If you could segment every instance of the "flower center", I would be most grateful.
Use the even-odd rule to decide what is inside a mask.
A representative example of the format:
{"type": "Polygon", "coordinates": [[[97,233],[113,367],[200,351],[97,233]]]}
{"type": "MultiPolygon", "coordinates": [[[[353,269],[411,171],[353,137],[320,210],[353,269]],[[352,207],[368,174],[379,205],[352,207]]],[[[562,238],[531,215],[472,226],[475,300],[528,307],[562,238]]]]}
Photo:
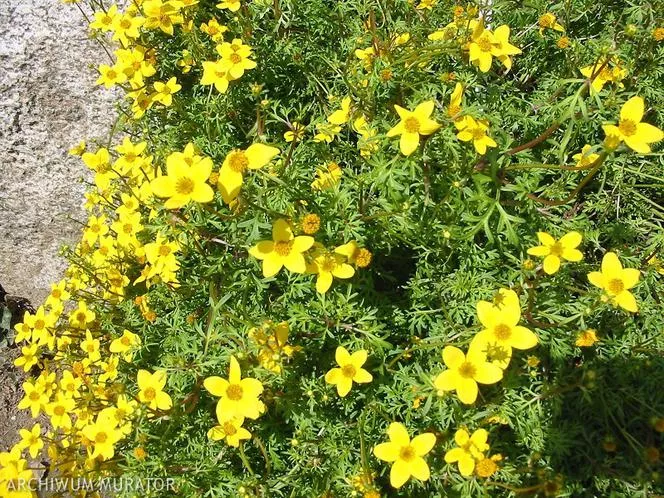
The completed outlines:
{"type": "Polygon", "coordinates": [[[336,267],[336,263],[334,257],[330,256],[325,256],[321,265],[321,270],[324,272],[332,272],[336,267]]]}
{"type": "Polygon", "coordinates": [[[482,51],[487,52],[491,51],[492,47],[492,44],[490,39],[485,35],[483,35],[478,39],[477,44],[480,48],[482,51]]]}
{"type": "Polygon", "coordinates": [[[133,231],[133,225],[131,224],[124,224],[123,227],[123,232],[127,234],[131,234],[133,231]]]}
{"type": "Polygon", "coordinates": [[[105,443],[107,440],[107,434],[102,432],[101,432],[97,434],[95,438],[95,442],[101,444],[105,443]]]}
{"type": "Polygon", "coordinates": [[[176,192],[181,195],[188,195],[192,193],[195,185],[193,180],[188,177],[180,177],[177,181],[175,188],[176,192]]]}
{"type": "Polygon", "coordinates": [[[408,462],[414,459],[416,455],[414,449],[409,445],[401,448],[399,456],[400,456],[400,459],[408,462]]]}
{"type": "Polygon", "coordinates": [[[236,53],[234,53],[230,55],[230,59],[233,64],[238,64],[242,61],[242,57],[238,54],[236,53]]]}
{"type": "Polygon", "coordinates": [[[485,135],[485,134],[484,130],[480,127],[476,127],[471,130],[471,133],[473,137],[473,140],[476,141],[481,140],[485,135]]]}
{"type": "Polygon", "coordinates": [[[150,401],[154,400],[156,396],[156,392],[154,388],[150,387],[144,391],[144,398],[149,401],[150,401]]]}
{"type": "Polygon", "coordinates": [[[420,129],[420,123],[418,119],[414,117],[410,117],[405,120],[404,124],[404,128],[406,132],[411,133],[418,133],[420,129]]]}
{"type": "Polygon", "coordinates": [[[35,322],[35,329],[39,330],[44,328],[45,326],[45,321],[40,319],[35,322]]]}
{"type": "Polygon", "coordinates": [[[233,401],[238,401],[242,399],[243,395],[243,391],[242,387],[238,384],[230,384],[227,389],[226,394],[229,399],[233,401]]]}
{"type": "Polygon", "coordinates": [[[628,119],[620,120],[619,129],[622,134],[626,136],[630,136],[635,134],[636,130],[636,123],[633,121],[628,119]]]}
{"type": "Polygon", "coordinates": [[[472,363],[465,361],[460,366],[458,370],[459,375],[460,375],[465,378],[474,378],[474,377],[476,373],[476,369],[474,365],[472,363]]]}
{"type": "Polygon", "coordinates": [[[237,430],[235,426],[234,426],[232,422],[229,421],[224,423],[223,428],[224,431],[227,436],[232,436],[236,434],[237,430]]]}
{"type": "Polygon", "coordinates": [[[38,401],[41,397],[40,393],[36,392],[38,391],[34,391],[32,392],[31,392],[29,397],[31,401],[38,401]]]}
{"type": "Polygon", "coordinates": [[[164,257],[169,255],[171,251],[170,247],[167,245],[162,245],[161,247],[160,245],[159,254],[160,256],[164,257]]]}
{"type": "Polygon", "coordinates": [[[563,252],[563,248],[560,242],[556,242],[548,249],[550,250],[550,254],[554,256],[561,256],[563,252]]]}
{"type": "Polygon", "coordinates": [[[130,346],[131,342],[129,337],[125,336],[123,336],[120,341],[124,346],[130,346]]]}
{"type": "Polygon", "coordinates": [[[229,165],[232,170],[238,173],[243,173],[246,169],[249,163],[248,159],[243,151],[233,151],[229,159],[229,165]]]}
{"type": "Polygon", "coordinates": [[[343,367],[342,368],[342,372],[344,376],[351,379],[356,375],[356,371],[355,367],[351,364],[348,364],[343,367]]]}
{"type": "Polygon", "coordinates": [[[274,244],[274,251],[279,255],[284,257],[289,255],[291,251],[292,245],[292,241],[279,241],[274,244]]]}
{"type": "Polygon", "coordinates": [[[63,416],[65,413],[65,409],[64,407],[59,405],[60,406],[56,406],[53,411],[56,416],[63,416]]]}
{"type": "Polygon", "coordinates": [[[55,289],[51,292],[51,296],[55,299],[59,299],[60,298],[62,294],[60,290],[59,289],[55,289]]]}
{"type": "Polygon", "coordinates": [[[505,341],[509,339],[511,335],[511,327],[502,323],[495,326],[494,331],[494,335],[498,340],[505,341]]]}
{"type": "Polygon", "coordinates": [[[78,312],[76,316],[77,321],[82,323],[85,322],[86,322],[86,314],[83,312],[78,312]]]}
{"type": "Polygon", "coordinates": [[[622,292],[624,289],[624,284],[622,280],[620,279],[613,279],[608,282],[608,283],[607,287],[608,291],[614,294],[618,294],[622,292]]]}

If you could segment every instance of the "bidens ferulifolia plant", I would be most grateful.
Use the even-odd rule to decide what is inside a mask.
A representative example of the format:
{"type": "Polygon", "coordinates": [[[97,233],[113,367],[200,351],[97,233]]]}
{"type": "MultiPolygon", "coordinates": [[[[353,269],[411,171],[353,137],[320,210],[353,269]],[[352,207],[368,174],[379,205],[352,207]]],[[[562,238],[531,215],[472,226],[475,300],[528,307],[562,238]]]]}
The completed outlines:
{"type": "Polygon", "coordinates": [[[23,496],[11,484],[33,475],[36,460],[58,477],[174,477],[176,489],[168,496],[312,497],[447,496],[647,496],[660,491],[664,424],[664,267],[664,181],[661,142],[664,137],[664,5],[659,0],[634,4],[585,0],[453,4],[445,0],[224,0],[134,0],[124,7],[99,0],[65,1],[89,19],[92,35],[107,47],[111,59],[99,62],[99,84],[124,90],[113,137],[104,145],[81,144],[72,150],[94,172],[85,207],[89,213],[80,243],[66,252],[72,265],[41,307],[17,326],[15,340],[23,349],[16,365],[30,373],[20,405],[41,422],[20,432],[21,442],[0,457],[0,496],[23,496]]]}

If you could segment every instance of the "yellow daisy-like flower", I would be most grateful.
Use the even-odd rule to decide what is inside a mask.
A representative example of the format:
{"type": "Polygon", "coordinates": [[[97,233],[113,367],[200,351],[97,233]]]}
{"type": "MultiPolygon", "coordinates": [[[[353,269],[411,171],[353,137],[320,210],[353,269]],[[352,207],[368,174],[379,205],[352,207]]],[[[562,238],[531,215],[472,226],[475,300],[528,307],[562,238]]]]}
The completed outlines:
{"type": "MultiPolygon", "coordinates": [[[[521,315],[519,300],[515,292],[508,289],[501,289],[501,302],[498,304],[486,301],[478,301],[477,306],[478,319],[484,328],[475,337],[471,343],[470,349],[477,348],[483,351],[492,350],[499,348],[505,352],[505,357],[509,360],[512,348],[523,350],[533,348],[538,342],[538,338],[532,331],[525,327],[518,325],[521,315]]],[[[506,367],[506,363],[500,365],[506,367]]]]}
{"type": "Polygon", "coordinates": [[[309,270],[317,274],[316,286],[316,290],[320,293],[324,294],[331,287],[334,277],[341,279],[347,279],[352,277],[355,273],[355,269],[350,265],[345,262],[345,258],[340,254],[328,251],[322,251],[314,257],[309,270]]]}
{"type": "Polygon", "coordinates": [[[229,446],[237,448],[242,440],[247,440],[251,438],[251,433],[241,425],[245,422],[243,417],[233,417],[221,422],[220,420],[219,424],[208,431],[208,438],[214,441],[224,440],[229,446]]]}
{"type": "Polygon", "coordinates": [[[563,26],[558,23],[556,16],[552,13],[548,12],[539,17],[538,23],[540,36],[545,29],[551,29],[555,31],[564,32],[563,26]]]}
{"type": "MultiPolygon", "coordinates": [[[[491,67],[493,57],[499,57],[503,54],[499,47],[499,43],[496,39],[494,34],[489,30],[485,28],[483,22],[478,22],[473,31],[469,45],[468,44],[470,62],[478,66],[481,72],[488,72],[491,67]]],[[[509,36],[509,30],[506,35],[509,36]]]]}
{"type": "Polygon", "coordinates": [[[342,101],[341,108],[333,113],[327,117],[327,121],[335,125],[342,125],[346,123],[350,118],[350,113],[351,97],[345,97],[342,101]]]}
{"type": "Polygon", "coordinates": [[[572,231],[563,236],[560,240],[556,240],[552,236],[545,232],[538,232],[537,236],[541,245],[527,249],[527,253],[533,256],[544,257],[543,268],[546,273],[550,275],[554,274],[559,270],[562,260],[577,262],[583,260],[583,254],[577,248],[582,240],[582,235],[576,231],[572,231]]]}
{"type": "Polygon", "coordinates": [[[649,153],[651,150],[649,144],[664,140],[664,132],[654,126],[647,123],[641,122],[644,114],[644,101],[641,97],[633,96],[621,107],[620,118],[618,126],[612,125],[603,125],[603,130],[607,136],[614,136],[638,153],[649,153]]]}
{"type": "Polygon", "coordinates": [[[461,105],[463,96],[464,86],[460,83],[456,83],[455,87],[450,97],[450,101],[447,112],[448,116],[452,119],[459,119],[459,115],[461,111],[461,105]]]}
{"type": "Polygon", "coordinates": [[[223,42],[215,48],[221,57],[220,64],[220,69],[226,71],[230,78],[228,78],[233,80],[241,78],[246,70],[254,69],[257,65],[255,61],[248,58],[252,56],[252,50],[250,46],[243,44],[242,39],[233,39],[232,42],[223,42]]]}
{"type": "Polygon", "coordinates": [[[520,49],[509,42],[510,30],[509,26],[505,25],[501,25],[494,30],[494,41],[499,53],[497,57],[502,64],[509,70],[512,66],[512,60],[510,56],[514,55],[518,55],[522,53],[520,49]]]}
{"type": "Polygon", "coordinates": [[[214,192],[207,182],[212,170],[213,165],[211,159],[193,155],[193,147],[188,146],[184,153],[174,153],[168,156],[166,166],[167,174],[156,178],[149,184],[154,195],[167,199],[164,205],[167,209],[176,209],[184,206],[192,201],[202,203],[210,202],[214,196],[214,192]]]}
{"type": "Polygon", "coordinates": [[[489,449],[489,445],[487,444],[488,434],[485,429],[478,429],[471,435],[464,429],[459,429],[455,434],[455,442],[457,447],[447,451],[444,458],[447,463],[457,463],[461,475],[466,477],[472,475],[474,469],[477,463],[484,459],[484,452],[489,449]]]}
{"type": "Polygon", "coordinates": [[[241,5],[241,4],[240,0],[225,0],[215,5],[217,8],[230,10],[232,12],[236,12],[240,9],[241,5]]]}
{"type": "Polygon", "coordinates": [[[596,334],[596,330],[592,329],[588,329],[578,333],[575,341],[575,345],[579,347],[590,347],[594,345],[599,340],[596,334]]]}
{"type": "Polygon", "coordinates": [[[455,125],[459,131],[457,134],[457,138],[462,141],[472,141],[475,148],[478,154],[485,154],[488,147],[496,147],[497,143],[492,138],[487,135],[488,125],[481,120],[476,120],[470,116],[465,116],[462,118],[455,121],[455,125]]]}
{"type": "Polygon", "coordinates": [[[420,140],[420,136],[430,135],[440,128],[440,124],[430,118],[435,106],[434,101],[427,101],[418,105],[413,112],[409,110],[396,105],[394,107],[399,116],[401,121],[387,132],[387,137],[401,136],[400,141],[400,149],[402,153],[407,156],[411,154],[417,149],[420,140]]]}
{"type": "Polygon", "coordinates": [[[169,410],[172,406],[172,400],[170,396],[163,391],[167,381],[167,375],[165,371],[157,371],[151,374],[148,370],[139,370],[137,377],[137,381],[139,390],[138,398],[140,402],[146,404],[153,410],[169,410]]]}
{"type": "Polygon", "coordinates": [[[590,272],[588,275],[589,282],[605,291],[604,299],[610,301],[614,306],[618,306],[630,312],[637,312],[638,308],[635,297],[630,291],[638,282],[640,277],[640,270],[631,268],[624,268],[616,254],[612,252],[609,252],[604,255],[601,266],[601,271],[590,272]]]}
{"type": "Polygon", "coordinates": [[[582,149],[581,152],[576,154],[572,156],[576,163],[576,168],[584,168],[589,166],[593,164],[599,158],[599,154],[590,152],[592,148],[590,145],[586,144],[582,149]]]}
{"type": "Polygon", "coordinates": [[[423,457],[431,451],[436,442],[436,436],[432,433],[422,433],[411,440],[407,430],[403,424],[394,421],[388,428],[389,442],[382,443],[374,447],[373,452],[378,459],[392,463],[390,475],[390,484],[395,488],[400,488],[412,477],[422,481],[427,481],[430,476],[430,471],[427,463],[423,457]]]}
{"type": "Polygon", "coordinates": [[[265,410],[265,406],[258,398],[263,391],[263,385],[259,380],[249,377],[242,379],[240,366],[235,357],[231,356],[228,380],[214,375],[204,380],[204,386],[211,394],[220,398],[217,407],[217,415],[219,420],[227,420],[232,417],[244,417],[252,419],[258,418],[265,410]]]}
{"type": "Polygon", "coordinates": [[[244,179],[244,174],[247,169],[254,170],[262,168],[270,162],[280,151],[278,148],[258,143],[250,145],[246,150],[236,149],[230,152],[226,157],[219,172],[217,186],[225,203],[229,204],[238,196],[244,179]]]}
{"type": "Polygon", "coordinates": [[[500,367],[487,361],[487,354],[482,348],[471,345],[467,355],[461,350],[453,346],[446,346],[442,353],[443,361],[448,368],[436,377],[434,385],[438,390],[447,391],[456,391],[460,401],[465,404],[473,404],[478,396],[478,383],[487,384],[495,384],[503,378],[503,372],[500,367]]]}
{"type": "Polygon", "coordinates": [[[336,385],[337,391],[340,397],[345,397],[351,389],[353,382],[360,383],[370,383],[373,379],[372,375],[366,370],[362,368],[367,359],[367,350],[362,350],[356,351],[351,355],[343,346],[338,346],[335,353],[335,359],[340,368],[333,368],[326,373],[325,380],[328,384],[336,385]]]}
{"type": "Polygon", "coordinates": [[[303,253],[312,247],[314,240],[312,236],[294,236],[292,229],[288,222],[284,219],[279,219],[273,224],[272,231],[273,240],[264,240],[259,242],[249,250],[249,254],[258,259],[263,261],[263,274],[265,278],[271,277],[275,275],[280,271],[282,267],[286,267],[290,271],[296,273],[305,273],[307,268],[306,262],[303,253]]]}

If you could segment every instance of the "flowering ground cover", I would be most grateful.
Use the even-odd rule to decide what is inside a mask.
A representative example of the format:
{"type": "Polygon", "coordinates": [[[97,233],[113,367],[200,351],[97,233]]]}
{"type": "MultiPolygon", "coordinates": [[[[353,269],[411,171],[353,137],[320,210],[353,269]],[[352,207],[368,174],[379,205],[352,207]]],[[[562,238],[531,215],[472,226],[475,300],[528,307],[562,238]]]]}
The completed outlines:
{"type": "Polygon", "coordinates": [[[92,171],[80,244],[64,249],[71,266],[43,304],[22,317],[11,339],[23,348],[14,365],[29,375],[19,407],[41,421],[20,431],[21,442],[0,456],[0,497],[34,496],[22,483],[43,471],[63,477],[172,477],[175,489],[144,492],[141,496],[325,497],[654,496],[664,491],[661,479],[664,420],[664,264],[664,181],[661,143],[664,138],[664,5],[658,1],[641,5],[583,0],[452,4],[445,0],[269,0],[134,0],[124,7],[98,0],[64,1],[89,19],[91,32],[107,49],[110,60],[98,62],[99,84],[126,92],[108,142],[71,148],[92,171]]]}

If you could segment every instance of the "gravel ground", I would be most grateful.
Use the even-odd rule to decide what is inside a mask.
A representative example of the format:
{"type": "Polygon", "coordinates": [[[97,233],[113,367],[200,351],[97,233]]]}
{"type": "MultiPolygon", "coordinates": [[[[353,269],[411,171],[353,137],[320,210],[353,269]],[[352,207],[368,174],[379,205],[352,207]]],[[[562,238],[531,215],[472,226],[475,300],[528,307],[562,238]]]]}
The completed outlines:
{"type": "MultiPolygon", "coordinates": [[[[82,207],[84,187],[80,181],[87,173],[80,159],[68,156],[67,150],[83,138],[90,142],[107,135],[114,117],[114,105],[117,95],[95,86],[95,64],[109,60],[102,48],[87,36],[87,24],[75,5],[66,5],[56,0],[0,0],[0,159],[0,282],[9,294],[26,297],[37,307],[48,293],[50,283],[60,279],[66,263],[57,255],[59,247],[78,238],[80,227],[74,220],[84,220],[82,207]]],[[[14,442],[17,429],[26,423],[25,415],[14,410],[22,394],[20,389],[21,377],[10,370],[9,363],[17,353],[16,349],[0,349],[0,453],[14,442]]]]}

